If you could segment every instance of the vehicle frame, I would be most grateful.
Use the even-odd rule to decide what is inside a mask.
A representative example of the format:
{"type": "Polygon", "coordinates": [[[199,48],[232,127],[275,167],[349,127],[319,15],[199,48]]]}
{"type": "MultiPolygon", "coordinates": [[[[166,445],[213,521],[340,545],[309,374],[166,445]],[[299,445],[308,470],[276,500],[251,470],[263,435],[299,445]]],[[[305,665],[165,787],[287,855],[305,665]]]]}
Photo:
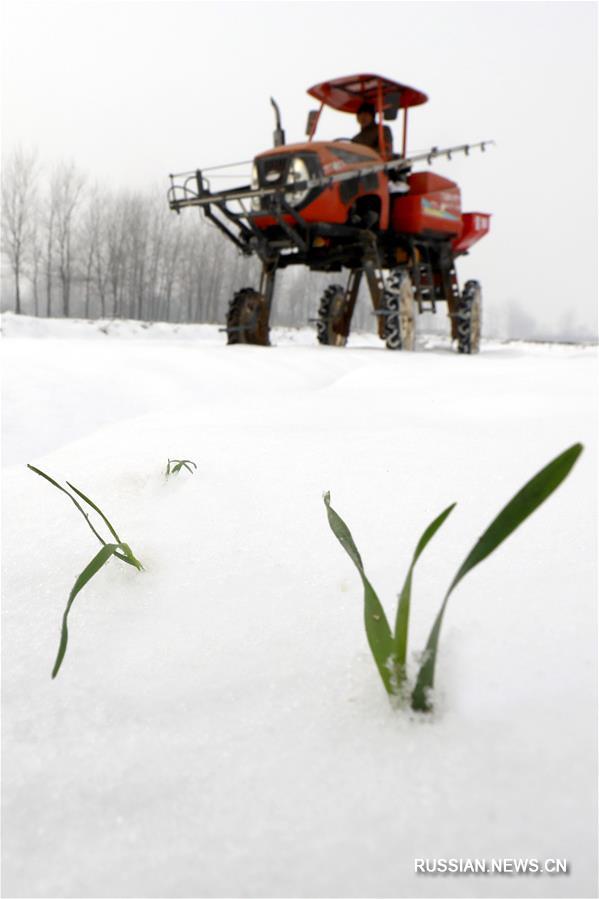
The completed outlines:
{"type": "Polygon", "coordinates": [[[477,352],[480,338],[481,290],[478,282],[469,281],[460,292],[454,261],[489,231],[490,216],[485,213],[462,213],[459,188],[454,182],[429,172],[412,173],[413,165],[477,148],[484,150],[491,140],[407,156],[408,109],[428,101],[424,93],[374,74],[343,77],[313,86],[307,93],[320,100],[320,108],[308,114],[307,142],[286,144],[277,103],[274,147],[254,157],[252,183],[226,190],[211,191],[207,168],[170,176],[169,205],[175,212],[195,205],[242,254],[258,256],[263,269],[258,289],[246,287],[236,293],[229,307],[226,330],[229,343],[267,344],[277,271],[299,264],[317,272],[347,272],[346,283],[324,291],[316,320],[319,343],[345,345],[362,280],[366,280],[380,334],[389,349],[415,349],[415,314],[429,311],[435,313],[439,302],[447,302],[452,334],[461,353],[477,352]],[[354,114],[365,101],[373,104],[378,115],[379,145],[383,147],[383,122],[396,120],[400,109],[403,113],[401,154],[393,156],[342,138],[334,141],[315,141],[315,134],[324,106],[354,114]]]}

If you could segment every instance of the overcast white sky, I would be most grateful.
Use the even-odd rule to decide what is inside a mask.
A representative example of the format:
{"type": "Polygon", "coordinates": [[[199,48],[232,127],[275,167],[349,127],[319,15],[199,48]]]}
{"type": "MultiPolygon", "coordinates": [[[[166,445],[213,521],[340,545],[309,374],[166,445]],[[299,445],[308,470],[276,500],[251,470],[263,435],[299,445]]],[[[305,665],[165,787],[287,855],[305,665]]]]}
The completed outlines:
{"type": "MultiPolygon", "coordinates": [[[[251,157],[270,145],[273,126],[270,94],[280,102],[288,141],[302,139],[307,112],[314,104],[304,91],[315,82],[346,74],[372,71],[419,88],[429,95],[429,103],[411,113],[409,149],[494,138],[498,147],[484,155],[435,164],[435,170],[459,181],[465,209],[493,212],[492,232],[460,265],[461,278],[479,277],[483,283],[487,323],[534,336],[591,337],[596,334],[597,299],[596,274],[597,5],[593,2],[281,2],[220,2],[127,0],[29,3],[8,1],[3,3],[3,153],[18,145],[37,147],[43,163],[71,158],[93,178],[110,185],[142,188],[165,183],[167,173],[251,157]]],[[[324,111],[321,135],[331,137],[355,133],[352,117],[324,111]]]]}

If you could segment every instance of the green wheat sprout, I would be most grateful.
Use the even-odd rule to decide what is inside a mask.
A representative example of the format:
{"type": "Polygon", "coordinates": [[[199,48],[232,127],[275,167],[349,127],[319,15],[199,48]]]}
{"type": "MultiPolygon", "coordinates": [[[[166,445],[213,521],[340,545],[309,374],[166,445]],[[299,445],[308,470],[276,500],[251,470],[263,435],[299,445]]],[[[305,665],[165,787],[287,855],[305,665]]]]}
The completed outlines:
{"type": "Polygon", "coordinates": [[[168,477],[173,474],[177,474],[183,468],[187,469],[192,475],[197,467],[196,463],[191,460],[174,460],[168,459],[165,476],[168,477]],[[193,466],[193,469],[190,467],[193,466]]]}
{"type": "Polygon", "coordinates": [[[68,642],[68,632],[67,619],[75,598],[86,584],[102,567],[113,556],[125,563],[133,566],[138,570],[142,570],[143,566],[134,555],[129,545],[122,541],[115,529],[107,517],[97,505],[70,482],[66,482],[70,490],[98,514],[105,524],[115,542],[106,542],[92,522],[89,514],[81,505],[73,494],[62,486],[50,476],[32,465],[28,464],[29,469],[46,480],[66,495],[71,500],[82,515],[92,532],[102,545],[102,548],[79,575],[69,595],[66,607],[63,615],[60,641],[57,656],[52,672],[53,679],[57,676],[66,653],[68,642]]]}
{"type": "Polygon", "coordinates": [[[455,508],[456,503],[450,504],[426,529],[418,542],[399,597],[394,630],[392,631],[380,601],[365,572],[363,563],[348,527],[331,505],[329,491],[323,495],[330,527],[358,570],[364,589],[364,617],[366,634],[373,658],[386,691],[399,704],[409,703],[414,711],[427,712],[432,710],[431,696],[434,685],[435,670],[441,627],[450,595],[466,574],[487,557],[529,516],[547,499],[566,478],[583,450],[583,445],[578,442],[555,458],[522,487],[496,517],[478,540],[456,573],[446,593],[430,633],[419,667],[413,688],[409,683],[407,669],[407,651],[413,574],[416,563],[429,542],[455,508]]]}

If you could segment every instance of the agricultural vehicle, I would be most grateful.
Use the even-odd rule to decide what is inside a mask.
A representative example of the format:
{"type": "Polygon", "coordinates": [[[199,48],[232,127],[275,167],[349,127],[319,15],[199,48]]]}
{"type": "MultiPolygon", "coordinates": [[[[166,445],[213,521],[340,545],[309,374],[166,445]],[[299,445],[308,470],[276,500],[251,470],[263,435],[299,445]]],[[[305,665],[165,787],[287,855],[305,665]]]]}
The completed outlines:
{"type": "Polygon", "coordinates": [[[433,159],[479,148],[483,151],[490,141],[407,155],[408,109],[428,101],[424,93],[377,75],[361,74],[319,83],[307,91],[320,102],[320,109],[309,113],[306,142],[286,144],[277,104],[271,99],[276,115],[274,147],[254,157],[250,184],[230,189],[211,191],[206,168],[170,176],[169,205],[175,211],[196,206],[245,255],[258,255],[262,268],[259,288],[246,287],[235,293],[227,312],[226,331],[229,344],[269,344],[269,323],[277,271],[293,265],[303,265],[316,272],[347,272],[345,284],[330,285],[322,294],[316,319],[317,337],[320,344],[345,346],[361,283],[366,280],[381,337],[390,350],[414,350],[416,313],[437,312],[437,303],[446,302],[451,324],[451,334],[460,353],[478,352],[481,326],[481,290],[479,282],[470,279],[460,292],[455,264],[456,258],[464,254],[489,231],[490,214],[462,211],[460,190],[455,182],[429,171],[411,172],[414,163],[433,159]],[[347,138],[319,141],[313,139],[324,106],[355,115],[366,102],[378,116],[379,150],[347,138]],[[390,132],[383,122],[396,120],[400,109],[404,115],[401,154],[393,155],[384,136],[390,132]]]}

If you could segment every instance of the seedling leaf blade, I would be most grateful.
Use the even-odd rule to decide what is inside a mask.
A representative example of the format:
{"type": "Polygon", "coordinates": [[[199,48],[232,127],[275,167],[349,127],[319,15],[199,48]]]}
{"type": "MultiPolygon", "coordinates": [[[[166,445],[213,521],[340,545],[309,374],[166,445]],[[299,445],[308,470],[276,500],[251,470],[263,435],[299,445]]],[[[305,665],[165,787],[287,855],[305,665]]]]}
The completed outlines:
{"type": "Polygon", "coordinates": [[[27,467],[35,473],[44,478],[67,496],[81,513],[86,521],[88,525],[101,544],[106,545],[106,542],[96,530],[91,522],[88,514],[71,494],[61,485],[50,476],[34,466],[27,463],[27,467]]]}
{"type": "Polygon", "coordinates": [[[167,463],[167,467],[165,473],[166,477],[180,472],[183,467],[192,474],[197,467],[196,463],[191,460],[171,460],[169,459],[167,463]],[[193,469],[189,466],[193,466],[193,469]]]}
{"type": "Polygon", "coordinates": [[[417,545],[413,558],[413,564],[414,566],[421,554],[437,531],[438,531],[457,504],[454,502],[449,506],[437,517],[430,524],[423,533],[417,545]]]}
{"type": "Polygon", "coordinates": [[[477,542],[458,571],[450,587],[450,592],[466,574],[489,555],[528,517],[551,495],[568,475],[583,450],[582,444],[577,443],[559,455],[533,477],[509,502],[489,526],[477,542]]]}
{"type": "Polygon", "coordinates": [[[68,631],[67,620],[69,612],[77,595],[89,581],[118,549],[121,548],[118,544],[106,544],[100,550],[78,577],[70,593],[65,611],[63,615],[62,624],[61,635],[58,652],[52,673],[52,680],[56,677],[59,671],[66,652],[68,641],[68,631]]]}
{"type": "Polygon", "coordinates": [[[559,455],[533,477],[510,501],[488,527],[468,555],[452,581],[430,633],[412,697],[412,709],[420,711],[428,711],[432,708],[430,694],[434,684],[434,676],[439,637],[444,614],[451,593],[465,575],[495,550],[528,517],[549,497],[566,478],[583,450],[582,444],[577,443],[559,455]]]}
{"type": "Polygon", "coordinates": [[[406,671],[406,664],[412,581],[414,568],[420,556],[432,538],[443,524],[455,507],[456,503],[453,503],[431,522],[421,536],[415,549],[410,567],[399,598],[396,618],[394,638],[395,658],[397,669],[398,688],[405,681],[406,671]]]}
{"type": "Polygon", "coordinates": [[[114,554],[119,558],[137,568],[137,570],[142,571],[143,570],[143,566],[139,560],[135,557],[129,545],[125,543],[121,543],[119,546],[123,553],[122,557],[119,552],[114,554]]]}
{"type": "Polygon", "coordinates": [[[329,524],[334,534],[352,560],[359,571],[360,575],[364,575],[363,563],[360,555],[349,529],[343,520],[330,505],[330,492],[325,492],[324,498],[329,524]]]}
{"type": "Polygon", "coordinates": [[[392,672],[390,666],[393,650],[393,642],[390,628],[383,608],[375,591],[365,574],[361,557],[349,529],[343,520],[330,505],[330,491],[324,494],[324,500],[327,511],[328,522],[334,534],[353,562],[358,571],[364,587],[364,620],[368,642],[376,665],[384,685],[388,693],[393,693],[392,678],[392,672]]]}
{"type": "Polygon", "coordinates": [[[97,512],[107,525],[111,533],[117,542],[117,543],[121,543],[120,537],[119,537],[108,518],[96,504],[71,483],[67,481],[67,485],[81,498],[92,508],[97,512]]]}

